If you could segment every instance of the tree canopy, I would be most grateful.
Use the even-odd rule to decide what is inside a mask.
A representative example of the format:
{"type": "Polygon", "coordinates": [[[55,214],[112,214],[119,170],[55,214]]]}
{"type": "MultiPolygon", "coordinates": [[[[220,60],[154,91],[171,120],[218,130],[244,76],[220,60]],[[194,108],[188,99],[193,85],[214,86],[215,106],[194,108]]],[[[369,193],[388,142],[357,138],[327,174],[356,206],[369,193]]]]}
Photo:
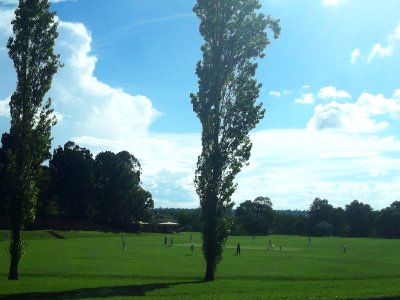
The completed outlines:
{"type": "Polygon", "coordinates": [[[55,149],[49,164],[54,189],[58,198],[60,213],[67,219],[81,220],[92,219],[94,214],[94,204],[92,200],[94,192],[94,160],[89,150],[85,148],[80,147],[74,143],[69,141],[62,147],[55,149]]]}
{"type": "Polygon", "coordinates": [[[223,246],[226,240],[230,223],[227,213],[232,207],[231,197],[237,187],[233,180],[249,159],[252,145],[250,140],[249,133],[265,115],[261,104],[256,103],[261,86],[254,77],[258,65],[253,61],[264,56],[263,51],[269,43],[266,28],[271,28],[276,39],[280,33],[279,21],[265,16],[257,11],[261,6],[258,0],[220,0],[214,1],[198,0],[193,10],[200,19],[200,33],[203,37],[205,42],[201,48],[203,55],[196,68],[196,73],[198,77],[198,94],[190,94],[194,112],[197,114],[202,126],[202,151],[198,159],[195,181],[196,190],[200,198],[200,203],[202,210],[203,234],[203,251],[206,261],[206,269],[205,280],[213,280],[216,267],[221,258],[223,246]]]}
{"type": "Polygon", "coordinates": [[[51,145],[51,128],[56,122],[51,105],[50,98],[43,106],[43,99],[51,86],[52,79],[57,70],[61,66],[58,55],[54,54],[53,48],[58,35],[54,12],[49,12],[50,4],[48,0],[21,0],[15,12],[15,18],[12,22],[14,35],[9,38],[7,45],[9,55],[13,62],[17,75],[17,88],[11,97],[10,104],[11,126],[10,130],[12,145],[7,154],[7,161],[6,168],[8,183],[8,195],[10,202],[9,208],[11,213],[12,238],[10,247],[11,261],[9,279],[18,279],[18,264],[22,254],[22,244],[20,236],[20,232],[24,225],[34,219],[37,196],[37,180],[41,163],[48,158],[51,145]]]}
{"type": "Polygon", "coordinates": [[[95,162],[95,185],[99,208],[99,215],[97,218],[108,224],[118,225],[146,220],[150,219],[149,209],[153,208],[154,204],[150,193],[142,188],[140,179],[141,173],[141,167],[139,162],[133,155],[126,151],[123,151],[116,154],[108,151],[99,153],[96,157],[95,162]]]}
{"type": "Polygon", "coordinates": [[[259,196],[254,201],[249,200],[242,202],[236,211],[237,221],[246,232],[250,234],[268,234],[269,230],[271,227],[273,220],[273,213],[272,204],[269,198],[259,196]]]}

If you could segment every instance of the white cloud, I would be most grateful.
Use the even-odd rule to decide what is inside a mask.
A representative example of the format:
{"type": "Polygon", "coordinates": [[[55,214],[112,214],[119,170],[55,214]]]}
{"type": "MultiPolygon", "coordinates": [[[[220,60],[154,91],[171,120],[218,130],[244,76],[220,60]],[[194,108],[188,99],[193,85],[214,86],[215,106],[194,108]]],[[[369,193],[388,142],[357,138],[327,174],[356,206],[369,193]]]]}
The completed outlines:
{"type": "Polygon", "coordinates": [[[392,45],[388,45],[387,47],[383,47],[379,44],[375,44],[372,49],[369,56],[367,61],[369,62],[374,58],[378,56],[382,58],[386,56],[391,56],[393,52],[394,48],[392,45]]]}
{"type": "Polygon", "coordinates": [[[343,90],[337,91],[335,87],[331,86],[327,86],[320,89],[319,93],[317,95],[318,98],[323,99],[332,99],[347,98],[351,98],[350,94],[343,90]]]}
{"type": "Polygon", "coordinates": [[[307,128],[318,131],[323,130],[336,130],[353,133],[372,133],[380,131],[388,127],[389,123],[386,121],[378,121],[373,117],[383,115],[387,115],[392,118],[398,118],[400,111],[400,100],[392,98],[386,99],[382,94],[374,95],[367,93],[362,93],[355,103],[341,103],[333,102],[323,105],[321,104],[315,107],[313,116],[309,122],[307,128]]]}
{"type": "Polygon", "coordinates": [[[98,80],[94,75],[97,58],[91,54],[91,35],[83,24],[59,21],[59,38],[56,44],[56,48],[65,64],[64,68],[60,69],[54,80],[51,93],[54,99],[57,110],[69,110],[68,115],[74,117],[64,120],[65,126],[70,126],[71,134],[79,133],[85,136],[91,136],[109,139],[126,138],[146,134],[150,125],[158,114],[147,97],[142,95],[131,95],[118,88],[114,88],[98,80]]]}
{"type": "Polygon", "coordinates": [[[80,137],[73,137],[71,138],[73,142],[74,142],[81,145],[98,146],[105,146],[110,147],[108,146],[114,147],[114,146],[118,147],[122,146],[120,144],[115,141],[106,139],[103,139],[95,137],[82,136],[80,137]]]}
{"type": "MultiPolygon", "coordinates": [[[[400,23],[391,34],[386,35],[387,45],[385,48],[381,43],[376,43],[373,45],[371,50],[367,59],[367,62],[371,62],[374,58],[379,57],[381,58],[388,57],[392,56],[395,50],[395,49],[398,45],[398,41],[400,40],[400,23]]],[[[361,57],[361,51],[357,48],[351,53],[351,57],[350,61],[353,65],[358,59],[362,58],[364,59],[365,58],[361,57]]]]}
{"type": "Polygon", "coordinates": [[[309,89],[310,87],[310,85],[306,85],[302,86],[302,89],[309,89]]]}
{"type": "Polygon", "coordinates": [[[269,95],[275,97],[280,97],[281,96],[281,92],[277,91],[269,91],[269,95]]]}
{"type": "Polygon", "coordinates": [[[289,90],[283,90],[283,94],[285,95],[289,95],[293,94],[293,91],[289,90]]]}
{"type": "Polygon", "coordinates": [[[250,166],[244,169],[238,179],[239,187],[233,198],[237,203],[247,199],[253,199],[261,194],[270,197],[276,209],[287,208],[307,209],[314,198],[320,196],[327,199],[336,206],[343,206],[355,199],[369,203],[377,209],[387,206],[397,198],[397,183],[400,172],[400,159],[392,155],[400,150],[400,141],[393,137],[383,138],[363,136],[337,132],[312,132],[303,129],[295,130],[265,130],[252,134],[253,147],[250,166]]]}
{"type": "Polygon", "coordinates": [[[314,95],[311,93],[307,93],[309,94],[304,94],[299,98],[295,99],[295,103],[304,104],[310,104],[314,103],[315,99],[314,95]]]}
{"type": "Polygon", "coordinates": [[[389,36],[389,40],[400,40],[400,23],[395,29],[393,33],[390,35],[389,36]]]}
{"type": "Polygon", "coordinates": [[[0,116],[1,116],[9,118],[10,116],[9,104],[10,98],[8,98],[4,100],[0,100],[0,116]]]}
{"type": "Polygon", "coordinates": [[[14,17],[14,10],[6,9],[7,10],[0,9],[0,32],[2,33],[1,35],[3,39],[0,41],[6,40],[6,38],[12,34],[12,31],[11,22],[14,17]]]}
{"type": "Polygon", "coordinates": [[[361,53],[359,48],[357,48],[353,50],[351,54],[351,58],[350,60],[352,64],[356,63],[357,59],[360,57],[361,53]]]}

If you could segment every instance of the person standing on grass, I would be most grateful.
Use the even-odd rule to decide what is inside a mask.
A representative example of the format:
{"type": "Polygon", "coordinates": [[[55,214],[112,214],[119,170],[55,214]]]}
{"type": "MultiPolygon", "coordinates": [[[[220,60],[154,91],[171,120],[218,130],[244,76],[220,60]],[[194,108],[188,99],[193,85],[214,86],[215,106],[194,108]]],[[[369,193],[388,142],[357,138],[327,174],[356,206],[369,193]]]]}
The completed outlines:
{"type": "Polygon", "coordinates": [[[122,234],[121,233],[122,243],[122,250],[125,252],[127,248],[127,247],[126,243],[124,239],[124,235],[122,234]]]}
{"type": "Polygon", "coordinates": [[[167,245],[167,237],[165,235],[164,244],[165,245],[167,245]]]}
{"type": "Polygon", "coordinates": [[[238,243],[237,246],[236,251],[236,255],[240,255],[241,251],[240,247],[240,243],[238,243]]]}
{"type": "Polygon", "coordinates": [[[268,250],[272,250],[273,248],[272,240],[269,240],[268,245],[268,250]]]}
{"type": "Polygon", "coordinates": [[[191,250],[191,256],[193,256],[194,252],[194,244],[191,244],[191,248],[190,246],[191,250]]]}
{"type": "Polygon", "coordinates": [[[344,253],[346,253],[347,249],[347,246],[344,244],[340,245],[342,246],[343,252],[344,253]]]}

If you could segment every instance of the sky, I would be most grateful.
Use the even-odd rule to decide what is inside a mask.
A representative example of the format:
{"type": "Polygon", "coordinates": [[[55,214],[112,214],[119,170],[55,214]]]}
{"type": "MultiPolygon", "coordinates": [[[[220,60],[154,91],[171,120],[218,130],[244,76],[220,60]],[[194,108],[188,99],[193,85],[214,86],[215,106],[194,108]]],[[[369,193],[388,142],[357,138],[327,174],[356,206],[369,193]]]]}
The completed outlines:
{"type": "MultiPolygon", "coordinates": [[[[274,40],[272,33],[268,32],[271,43],[265,51],[266,57],[259,61],[256,77],[263,85],[259,100],[267,111],[265,117],[251,134],[253,146],[250,162],[237,177],[238,188],[232,198],[236,205],[263,195],[269,197],[275,209],[307,209],[316,197],[327,199],[335,207],[342,207],[354,200],[369,204],[375,209],[381,209],[400,199],[398,195],[400,179],[400,79],[398,73],[400,62],[400,0],[260,0],[262,13],[280,20],[282,30],[279,39],[274,40]]],[[[65,66],[56,73],[48,96],[52,98],[58,122],[53,129],[53,149],[71,140],[95,154],[108,150],[116,152],[127,150],[138,158],[143,168],[142,180],[144,187],[152,193],[156,207],[194,208],[200,206],[193,182],[197,158],[201,150],[201,125],[192,109],[189,95],[198,91],[195,66],[201,55],[202,38],[198,31],[199,21],[192,11],[195,0],[59,0],[52,3],[51,9],[57,11],[59,37],[56,42],[56,50],[65,66]]],[[[17,0],[0,0],[0,132],[9,131],[10,123],[8,102],[16,86],[16,76],[5,46],[12,29],[10,24],[17,0]]]]}

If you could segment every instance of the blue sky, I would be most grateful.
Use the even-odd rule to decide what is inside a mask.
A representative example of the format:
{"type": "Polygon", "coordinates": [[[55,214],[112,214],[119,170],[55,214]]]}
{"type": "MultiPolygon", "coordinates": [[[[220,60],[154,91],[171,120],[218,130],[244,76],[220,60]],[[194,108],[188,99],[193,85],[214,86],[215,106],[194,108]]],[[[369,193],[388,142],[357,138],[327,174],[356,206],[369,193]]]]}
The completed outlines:
{"type": "MultiPolygon", "coordinates": [[[[266,116],[252,134],[253,150],[250,163],[237,178],[238,188],[233,197],[235,204],[261,195],[270,197],[275,209],[307,209],[315,197],[327,198],[334,206],[343,206],[356,199],[379,209],[398,199],[398,184],[400,180],[400,83],[398,72],[400,61],[400,0],[261,0],[263,12],[281,20],[282,31],[279,40],[273,40],[266,50],[266,57],[259,62],[257,77],[263,86],[260,98],[267,110],[266,116]]],[[[53,3],[52,8],[58,11],[60,35],[55,47],[65,65],[56,75],[50,92],[59,122],[53,130],[53,148],[71,140],[95,153],[104,150],[128,150],[142,161],[143,183],[152,193],[157,207],[197,207],[199,202],[192,185],[197,157],[200,152],[200,124],[192,110],[189,94],[198,90],[194,66],[200,58],[202,39],[198,31],[199,22],[192,12],[194,0],[66,0],[53,3]]],[[[8,101],[15,87],[15,73],[5,48],[7,37],[12,34],[10,23],[17,0],[0,0],[0,131],[9,131],[8,101]]]]}

